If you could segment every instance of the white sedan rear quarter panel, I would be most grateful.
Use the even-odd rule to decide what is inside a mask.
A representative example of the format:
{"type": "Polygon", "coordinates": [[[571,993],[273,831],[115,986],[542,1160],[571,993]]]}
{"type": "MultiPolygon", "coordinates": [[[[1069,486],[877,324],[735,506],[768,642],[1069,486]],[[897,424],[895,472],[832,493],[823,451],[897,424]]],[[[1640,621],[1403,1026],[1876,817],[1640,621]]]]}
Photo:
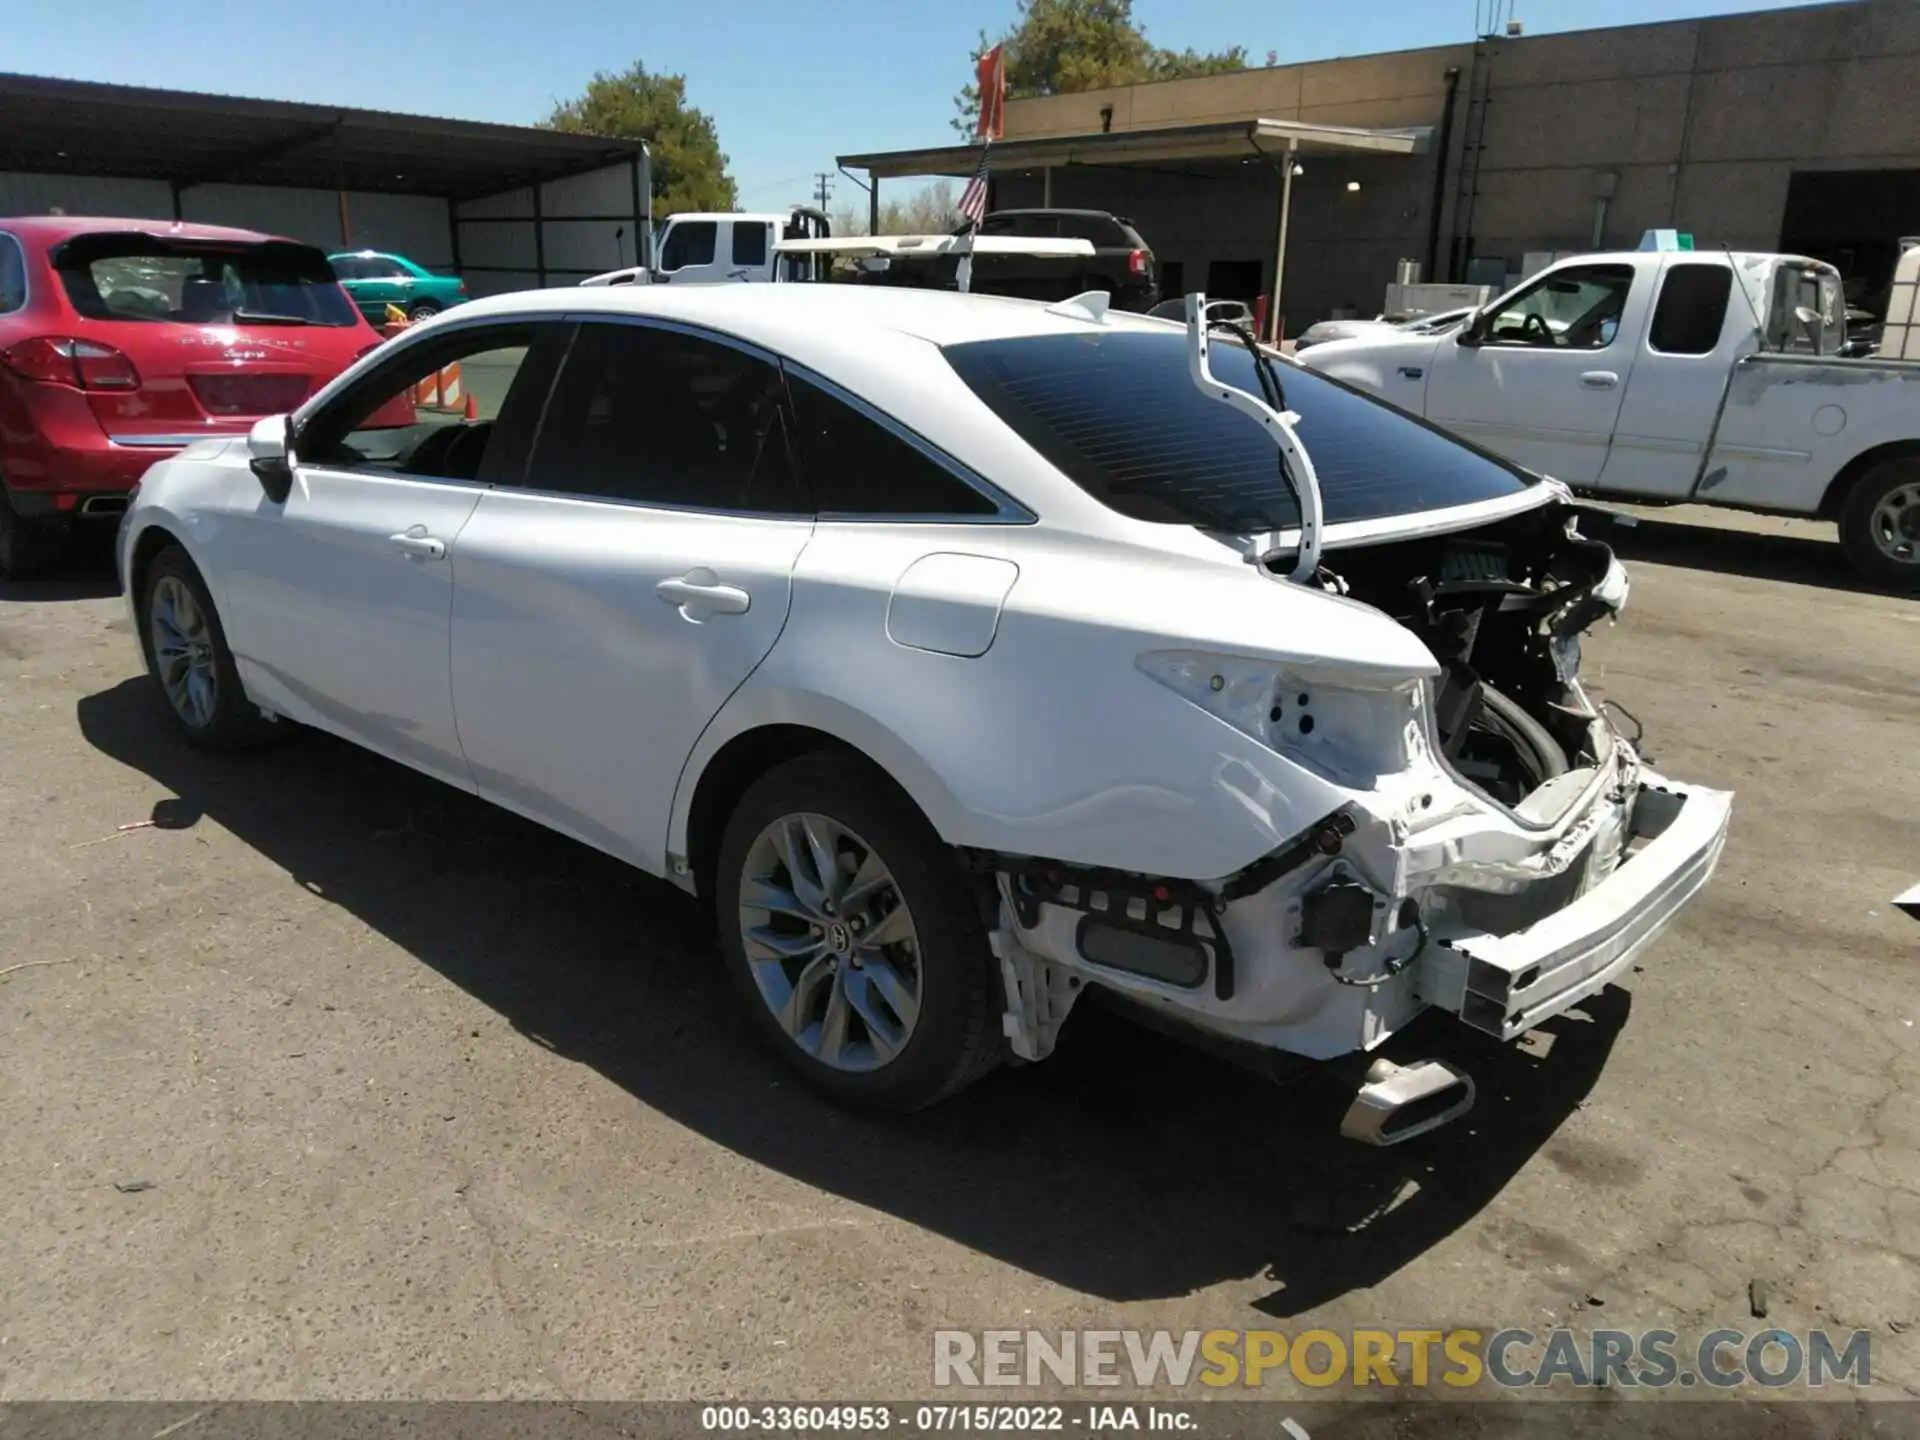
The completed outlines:
{"type": "Polygon", "coordinates": [[[781,641],[703,735],[682,785],[669,850],[683,854],[692,779],[729,739],[760,725],[811,725],[856,745],[894,775],[951,843],[1174,877],[1211,880],[1236,871],[1345,802],[1349,793],[1263,747],[1142,674],[1135,661],[1175,635],[1198,647],[1301,664],[1366,662],[1413,676],[1432,671],[1432,658],[1407,631],[1371,609],[1259,578],[1223,545],[1210,558],[1160,554],[1063,533],[1050,527],[889,525],[822,521],[795,569],[793,611],[781,641]],[[965,546],[967,553],[1019,566],[990,647],[975,659],[910,646],[888,635],[887,614],[898,580],[931,555],[950,555],[965,546]]]}

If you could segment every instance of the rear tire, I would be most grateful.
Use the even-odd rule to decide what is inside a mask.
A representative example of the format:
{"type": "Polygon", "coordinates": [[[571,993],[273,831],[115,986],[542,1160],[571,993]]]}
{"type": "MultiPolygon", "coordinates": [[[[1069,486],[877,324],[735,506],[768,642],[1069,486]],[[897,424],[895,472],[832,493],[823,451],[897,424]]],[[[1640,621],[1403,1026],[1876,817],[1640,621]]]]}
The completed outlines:
{"type": "Polygon", "coordinates": [[[725,962],[761,1037],[812,1085],[837,1099],[885,1110],[914,1111],[955,1093],[990,1071],[1000,1058],[1001,989],[978,907],[953,852],[885,776],[854,756],[814,753],[779,766],[750,787],[727,824],[716,866],[715,905],[725,962]]]}
{"type": "Polygon", "coordinates": [[[273,727],[246,695],[207,585],[185,551],[176,545],[164,549],[149,562],[143,577],[138,609],[142,648],[164,704],[185,741],[199,748],[223,752],[251,748],[271,738],[273,727]]]}
{"type": "Polygon", "coordinates": [[[1884,461],[1859,478],[1848,494],[1839,514],[1839,534],[1843,551],[1856,571],[1871,582],[1888,588],[1910,591],[1920,589],[1920,457],[1905,456],[1884,461]]]}
{"type": "Polygon", "coordinates": [[[434,302],[428,301],[419,303],[409,308],[407,312],[409,320],[416,323],[427,320],[441,313],[442,307],[434,302]]]}
{"type": "Polygon", "coordinates": [[[4,490],[0,488],[0,580],[22,581],[41,577],[56,567],[64,555],[67,537],[65,526],[34,518],[22,517],[14,508],[4,490]]]}

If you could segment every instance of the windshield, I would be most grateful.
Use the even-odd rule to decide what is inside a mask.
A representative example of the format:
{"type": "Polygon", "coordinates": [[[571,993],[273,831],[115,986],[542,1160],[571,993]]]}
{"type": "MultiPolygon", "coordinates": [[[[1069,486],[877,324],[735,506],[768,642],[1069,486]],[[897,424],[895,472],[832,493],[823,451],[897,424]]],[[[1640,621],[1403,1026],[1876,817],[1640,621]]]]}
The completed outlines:
{"type": "Polygon", "coordinates": [[[68,298],[80,315],[93,319],[182,324],[299,324],[348,327],[358,324],[357,313],[336,282],[332,268],[321,251],[287,242],[242,244],[196,241],[130,233],[79,236],[60,247],[54,259],[68,298]]]}
{"type": "MultiPolygon", "coordinates": [[[[1275,446],[1258,423],[1199,392],[1188,375],[1185,333],[1125,331],[973,342],[946,347],[944,354],[965,382],[1016,432],[1091,496],[1130,518],[1236,533],[1284,529],[1299,524],[1297,500],[1280,472],[1275,446]]],[[[1457,506],[1519,493],[1535,478],[1400,411],[1320,375],[1276,362],[1287,407],[1300,415],[1296,431],[1312,457],[1329,525],[1457,506]]],[[[1210,353],[1215,376],[1252,394],[1260,394],[1251,356],[1237,343],[1214,343],[1210,353]]]]}

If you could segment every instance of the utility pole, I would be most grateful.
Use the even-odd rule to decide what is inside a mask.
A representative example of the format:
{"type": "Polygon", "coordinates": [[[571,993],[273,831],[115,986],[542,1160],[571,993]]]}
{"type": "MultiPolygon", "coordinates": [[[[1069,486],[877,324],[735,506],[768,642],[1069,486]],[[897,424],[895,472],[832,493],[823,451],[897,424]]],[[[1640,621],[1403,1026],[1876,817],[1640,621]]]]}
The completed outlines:
{"type": "Polygon", "coordinates": [[[827,209],[831,198],[833,176],[831,172],[815,172],[815,197],[818,207],[824,213],[827,209]]]}

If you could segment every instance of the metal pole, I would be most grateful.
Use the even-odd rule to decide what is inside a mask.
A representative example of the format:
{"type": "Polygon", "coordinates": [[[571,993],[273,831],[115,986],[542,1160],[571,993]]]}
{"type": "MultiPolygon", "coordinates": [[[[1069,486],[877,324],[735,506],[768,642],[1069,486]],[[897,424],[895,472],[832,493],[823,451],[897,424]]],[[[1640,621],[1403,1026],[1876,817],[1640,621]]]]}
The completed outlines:
{"type": "Polygon", "coordinates": [[[644,148],[630,157],[632,200],[634,215],[634,263],[636,267],[649,265],[651,261],[650,240],[651,201],[650,186],[650,175],[643,175],[643,167],[649,154],[644,148]]]}
{"type": "Polygon", "coordinates": [[[544,223],[541,194],[544,182],[536,177],[531,184],[532,217],[536,280],[536,288],[545,288],[547,279],[544,238],[544,223]]]}
{"type": "Polygon", "coordinates": [[[1052,167],[1047,165],[1043,170],[1043,208],[1053,208],[1052,167]]]}
{"type": "Polygon", "coordinates": [[[874,172],[870,171],[869,202],[869,234],[878,235],[880,228],[880,202],[879,191],[880,177],[874,172]]]}
{"type": "Polygon", "coordinates": [[[1290,215],[1291,198],[1297,150],[1297,139],[1290,137],[1282,172],[1281,199],[1275,248],[1274,278],[1270,297],[1265,339],[1269,344],[1278,343],[1281,325],[1281,307],[1290,215]]]}
{"type": "Polygon", "coordinates": [[[340,242],[342,249],[350,248],[350,230],[347,197],[339,127],[337,123],[332,132],[332,144],[336,181],[339,216],[340,242]]]}

